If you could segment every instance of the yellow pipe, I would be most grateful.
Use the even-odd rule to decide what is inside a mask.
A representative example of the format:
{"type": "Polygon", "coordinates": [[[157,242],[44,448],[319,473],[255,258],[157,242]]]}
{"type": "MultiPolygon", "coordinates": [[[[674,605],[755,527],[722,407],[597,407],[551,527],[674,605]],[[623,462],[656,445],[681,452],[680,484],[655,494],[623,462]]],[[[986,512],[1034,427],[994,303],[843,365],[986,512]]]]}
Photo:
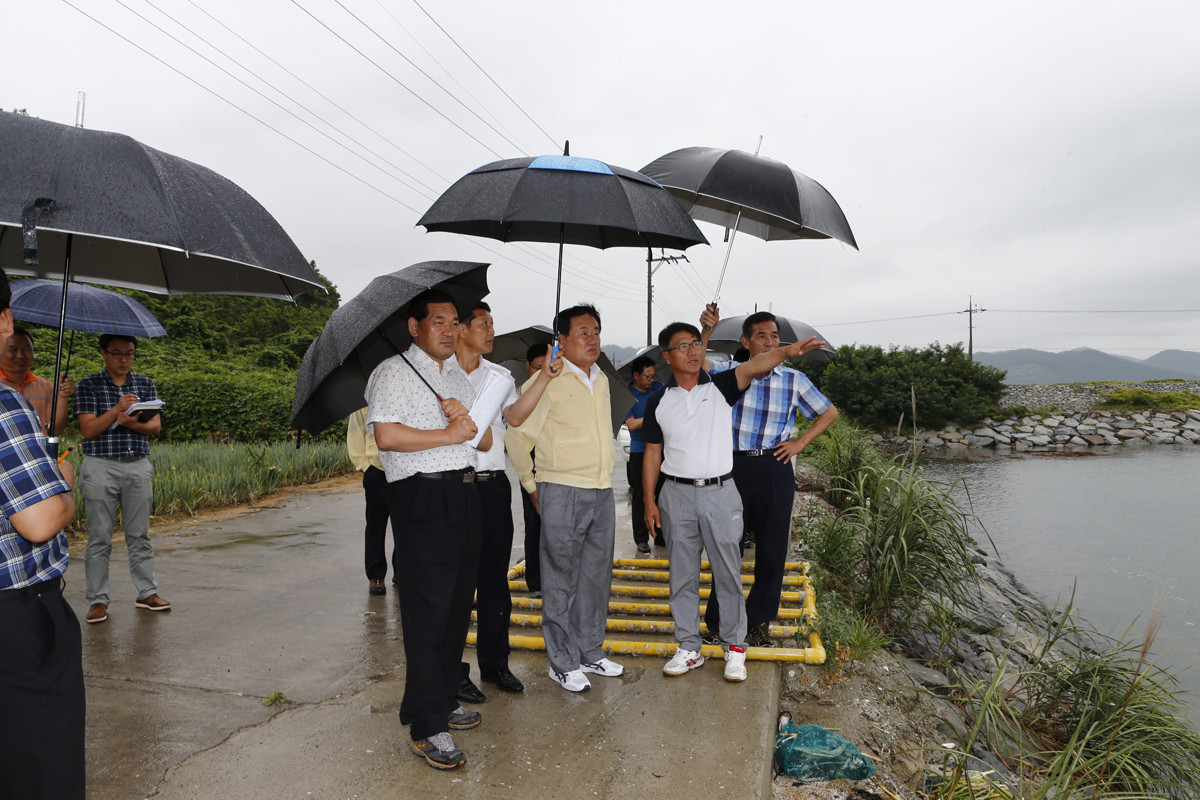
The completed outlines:
{"type": "MultiPolygon", "coordinates": [[[[668,599],[670,595],[670,589],[666,587],[626,586],[617,585],[611,587],[611,594],[616,596],[661,599],[668,599]]],[[[799,592],[781,592],[780,598],[782,602],[804,602],[804,596],[799,592]]],[[[528,592],[528,584],[523,581],[510,581],[508,585],[511,592],[528,592]]],[[[708,599],[712,593],[710,588],[700,588],[699,592],[701,599],[708,599]]],[[[747,596],[749,591],[744,590],[742,595],[747,596]]]]}
{"type": "MultiPolygon", "coordinates": [[[[613,569],[613,578],[620,580],[635,580],[665,583],[669,581],[670,571],[626,569],[613,569]]],[[[783,576],[783,584],[796,586],[805,584],[808,578],[796,576],[783,576]]],[[[701,572],[699,578],[701,583],[712,583],[711,572],[701,572]]],[[[755,580],[753,575],[742,574],[741,579],[742,584],[753,584],[755,580]]]]}
{"type": "MultiPolygon", "coordinates": [[[[747,647],[746,652],[747,660],[789,662],[800,662],[816,664],[824,663],[826,652],[819,643],[808,648],[777,648],[747,647]]],[[[666,658],[673,654],[677,646],[675,643],[614,640],[606,639],[601,647],[610,654],[655,656],[666,658]]],[[[510,648],[524,650],[545,650],[544,638],[539,637],[509,635],[510,648]]],[[[718,645],[703,645],[701,652],[706,658],[722,659],[725,651],[718,645]]],[[[467,635],[467,645],[476,645],[476,634],[472,632],[467,635]]]]}
{"type": "MultiPolygon", "coordinates": [[[[633,568],[668,569],[669,561],[665,559],[626,559],[614,558],[613,563],[614,568],[633,568]]],[[[807,572],[810,562],[786,562],[783,567],[785,572],[807,572]]],[[[756,563],[752,561],[743,561],[741,567],[743,571],[753,571],[756,563]]],[[[701,570],[711,570],[710,562],[701,561],[701,570]]]]}
{"type": "Polygon", "coordinates": [[[523,559],[507,571],[507,579],[510,581],[517,580],[525,574],[525,567],[526,561],[523,559]]]}
{"type": "MultiPolygon", "coordinates": [[[[652,634],[674,634],[674,623],[669,621],[617,619],[606,620],[606,631],[632,632],[652,634]]],[[[522,614],[512,614],[510,620],[511,627],[537,628],[542,625],[542,615],[522,614]]],[[[774,638],[783,639],[794,638],[799,629],[795,627],[771,624],[769,628],[770,635],[774,638]]],[[[701,622],[700,629],[701,634],[707,634],[708,630],[705,624],[701,622]]],[[[477,613],[472,610],[471,617],[472,622],[477,622],[477,613]]]]}
{"type": "MultiPolygon", "coordinates": [[[[634,603],[611,601],[608,604],[608,614],[614,614],[640,616],[644,615],[657,616],[670,616],[670,608],[668,604],[645,603],[634,603]]],[[[537,599],[522,597],[513,597],[512,602],[514,609],[525,609],[542,610],[542,599],[537,599]]],[[[802,609],[795,608],[779,608],[777,619],[799,619],[807,613],[802,609]]],[[[699,608],[701,615],[706,609],[706,604],[701,604],[699,608]]]]}

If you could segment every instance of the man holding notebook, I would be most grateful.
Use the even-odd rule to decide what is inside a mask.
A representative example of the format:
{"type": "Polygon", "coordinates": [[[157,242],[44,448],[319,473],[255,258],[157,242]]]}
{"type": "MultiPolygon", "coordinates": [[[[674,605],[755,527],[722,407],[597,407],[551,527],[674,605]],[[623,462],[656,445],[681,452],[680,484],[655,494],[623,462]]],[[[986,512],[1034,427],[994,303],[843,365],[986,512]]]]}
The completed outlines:
{"type": "Polygon", "coordinates": [[[136,338],[119,334],[105,334],[99,338],[99,347],[106,369],[82,379],[77,386],[74,409],[82,432],[84,457],[79,476],[81,492],[87,509],[88,542],[85,553],[86,601],[89,606],[85,621],[95,624],[107,620],[109,603],[109,563],[116,510],[120,506],[131,577],[137,592],[135,607],[155,611],[168,611],[172,606],[158,595],[154,567],[154,554],[149,538],[153,467],[149,459],[149,439],[160,432],[162,415],[155,413],[130,413],[135,404],[158,400],[154,382],[148,377],[131,372],[137,349],[136,338]]]}

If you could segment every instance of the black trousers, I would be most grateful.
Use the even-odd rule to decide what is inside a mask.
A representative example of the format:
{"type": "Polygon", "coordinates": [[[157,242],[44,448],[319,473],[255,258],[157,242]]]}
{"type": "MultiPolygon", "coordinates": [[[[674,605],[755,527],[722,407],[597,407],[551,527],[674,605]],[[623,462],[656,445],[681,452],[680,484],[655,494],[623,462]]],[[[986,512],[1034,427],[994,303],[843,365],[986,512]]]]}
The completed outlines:
{"type": "MultiPolygon", "coordinates": [[[[778,614],[786,557],[789,543],[795,490],[795,480],[790,461],[779,462],[773,455],[758,456],[734,456],[733,478],[742,499],[745,525],[755,533],[755,581],[746,600],[747,624],[750,628],[775,619],[778,614]]],[[[720,631],[719,605],[714,594],[709,598],[704,621],[710,632],[720,631]]]]}
{"type": "MultiPolygon", "coordinates": [[[[384,491],[387,484],[385,472],[371,465],[363,474],[363,486],[366,500],[365,555],[365,570],[368,580],[383,580],[387,577],[386,534],[388,519],[388,508],[384,491]]],[[[393,551],[393,576],[398,578],[399,572],[393,551]]]]}
{"type": "Polygon", "coordinates": [[[386,494],[397,550],[401,551],[399,594],[407,677],[399,714],[401,723],[410,726],[411,739],[418,741],[448,730],[448,716],[457,706],[456,696],[460,682],[460,664],[470,621],[470,613],[479,564],[481,537],[480,501],[475,484],[413,478],[387,483],[386,494]]]}
{"type": "Polygon", "coordinates": [[[541,526],[541,518],[539,513],[535,508],[528,492],[521,486],[524,526],[525,578],[530,592],[541,592],[540,554],[541,526]]]}
{"type": "Polygon", "coordinates": [[[82,800],[85,795],[85,706],[80,623],[58,587],[33,596],[0,598],[0,721],[0,800],[82,800]]]}
{"type": "MultiPolygon", "coordinates": [[[[509,628],[512,606],[507,576],[511,557],[514,529],[512,514],[512,489],[507,476],[501,475],[485,481],[477,482],[482,518],[482,541],[477,580],[475,605],[477,614],[477,661],[481,672],[508,669],[509,643],[509,628]]],[[[461,676],[469,677],[469,664],[462,662],[461,676]]]]}
{"type": "MultiPolygon", "coordinates": [[[[644,452],[640,453],[630,453],[626,467],[627,477],[631,493],[631,507],[633,530],[635,543],[641,544],[649,541],[650,535],[645,523],[645,505],[643,477],[644,452]]],[[[665,482],[665,478],[660,473],[655,492],[655,502],[665,482]]],[[[663,533],[660,529],[655,537],[655,544],[664,545],[663,533]]]]}

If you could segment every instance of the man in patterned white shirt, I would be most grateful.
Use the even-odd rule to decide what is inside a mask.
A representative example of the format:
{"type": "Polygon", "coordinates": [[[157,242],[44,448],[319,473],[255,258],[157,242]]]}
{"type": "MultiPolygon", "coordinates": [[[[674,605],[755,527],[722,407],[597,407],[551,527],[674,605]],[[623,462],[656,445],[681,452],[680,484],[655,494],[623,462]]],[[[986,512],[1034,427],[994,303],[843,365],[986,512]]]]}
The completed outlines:
{"type": "MultiPolygon", "coordinates": [[[[482,529],[479,497],[475,484],[475,450],[470,444],[479,430],[467,412],[476,397],[467,375],[451,359],[459,336],[458,316],[453,299],[442,290],[427,290],[409,302],[408,328],[414,344],[403,354],[387,359],[372,372],[366,391],[368,428],[374,434],[388,482],[386,494],[400,565],[399,593],[406,663],[405,689],[400,710],[400,723],[410,726],[411,749],[435,768],[452,769],[466,762],[449,731],[473,728],[481,723],[481,715],[458,706],[459,673],[479,563],[482,529]]],[[[490,429],[483,436],[477,447],[484,452],[493,445],[490,429]]]]}

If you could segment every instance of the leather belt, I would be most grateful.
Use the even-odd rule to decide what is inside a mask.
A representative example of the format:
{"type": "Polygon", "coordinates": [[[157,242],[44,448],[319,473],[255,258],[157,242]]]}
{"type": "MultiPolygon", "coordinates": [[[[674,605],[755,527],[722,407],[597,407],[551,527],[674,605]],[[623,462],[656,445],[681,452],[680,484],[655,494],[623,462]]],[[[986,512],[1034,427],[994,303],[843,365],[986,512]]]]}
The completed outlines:
{"type": "Polygon", "coordinates": [[[724,483],[732,481],[732,473],[717,477],[704,479],[689,479],[673,476],[663,473],[662,475],[666,480],[681,484],[699,487],[704,487],[714,485],[723,485],[724,483]]]}
{"type": "Polygon", "coordinates": [[[465,468],[465,469],[437,472],[416,472],[412,477],[429,480],[437,480],[452,481],[464,483],[473,483],[476,478],[476,471],[472,468],[465,468]]]}
{"type": "Polygon", "coordinates": [[[496,470],[476,471],[475,476],[475,480],[478,482],[484,482],[505,476],[505,470],[500,469],[496,470]]]}
{"type": "Polygon", "coordinates": [[[46,592],[62,589],[63,585],[63,581],[61,577],[57,577],[52,579],[40,582],[36,584],[18,588],[0,590],[0,600],[19,599],[28,599],[46,592]]]}
{"type": "Polygon", "coordinates": [[[767,449],[737,450],[734,451],[733,455],[736,456],[753,457],[764,456],[773,454],[773,448],[769,448],[767,449]]]}

